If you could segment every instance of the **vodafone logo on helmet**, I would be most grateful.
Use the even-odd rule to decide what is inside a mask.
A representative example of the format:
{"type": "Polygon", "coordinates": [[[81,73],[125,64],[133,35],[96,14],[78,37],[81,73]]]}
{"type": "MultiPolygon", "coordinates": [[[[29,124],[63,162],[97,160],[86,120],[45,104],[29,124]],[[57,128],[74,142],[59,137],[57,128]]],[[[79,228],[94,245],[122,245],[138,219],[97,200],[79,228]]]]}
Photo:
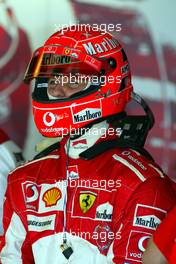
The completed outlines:
{"type": "Polygon", "coordinates": [[[54,126],[54,124],[56,120],[55,115],[54,114],[50,112],[46,112],[43,117],[43,121],[46,126],[51,127],[53,124],[54,126]]]}

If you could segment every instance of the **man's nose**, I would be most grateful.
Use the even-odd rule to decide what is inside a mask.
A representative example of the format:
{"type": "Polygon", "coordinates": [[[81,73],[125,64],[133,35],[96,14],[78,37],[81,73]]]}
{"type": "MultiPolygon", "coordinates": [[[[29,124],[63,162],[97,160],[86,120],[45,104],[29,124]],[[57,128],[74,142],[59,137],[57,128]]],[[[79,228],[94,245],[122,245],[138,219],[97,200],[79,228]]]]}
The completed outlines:
{"type": "Polygon", "coordinates": [[[55,89],[56,89],[57,96],[60,97],[58,96],[63,97],[70,97],[73,93],[72,89],[70,89],[70,87],[66,84],[60,84],[62,85],[57,85],[55,89]]]}

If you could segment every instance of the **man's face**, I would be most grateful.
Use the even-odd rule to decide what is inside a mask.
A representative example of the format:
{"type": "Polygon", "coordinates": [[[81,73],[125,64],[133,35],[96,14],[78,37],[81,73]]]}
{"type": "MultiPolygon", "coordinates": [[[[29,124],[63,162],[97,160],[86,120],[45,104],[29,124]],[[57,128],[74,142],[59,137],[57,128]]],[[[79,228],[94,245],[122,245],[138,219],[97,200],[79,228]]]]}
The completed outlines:
{"type": "Polygon", "coordinates": [[[76,75],[72,78],[69,77],[71,76],[64,75],[66,76],[62,75],[57,78],[50,78],[48,82],[48,96],[50,96],[53,98],[51,99],[58,98],[68,98],[74,94],[84,90],[87,86],[88,85],[88,81],[77,76],[76,75]]]}

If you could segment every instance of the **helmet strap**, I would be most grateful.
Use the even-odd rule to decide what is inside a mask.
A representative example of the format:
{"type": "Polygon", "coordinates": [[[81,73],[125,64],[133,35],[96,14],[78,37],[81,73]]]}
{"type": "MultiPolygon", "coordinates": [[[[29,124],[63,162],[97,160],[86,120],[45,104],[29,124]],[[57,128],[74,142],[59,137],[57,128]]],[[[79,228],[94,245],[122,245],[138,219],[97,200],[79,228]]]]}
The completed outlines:
{"type": "Polygon", "coordinates": [[[120,119],[118,118],[117,120],[117,115],[112,116],[107,118],[109,119],[108,120],[112,125],[121,129],[121,134],[114,140],[110,140],[101,142],[93,146],[80,154],[80,158],[88,160],[91,159],[107,150],[118,147],[121,148],[131,148],[137,150],[149,158],[153,160],[153,159],[150,155],[144,148],[144,146],[149,130],[153,127],[154,123],[154,117],[152,112],[146,102],[138,95],[134,93],[132,93],[132,99],[134,100],[141,105],[146,114],[147,115],[136,116],[132,116],[128,115],[124,116],[120,119]]]}

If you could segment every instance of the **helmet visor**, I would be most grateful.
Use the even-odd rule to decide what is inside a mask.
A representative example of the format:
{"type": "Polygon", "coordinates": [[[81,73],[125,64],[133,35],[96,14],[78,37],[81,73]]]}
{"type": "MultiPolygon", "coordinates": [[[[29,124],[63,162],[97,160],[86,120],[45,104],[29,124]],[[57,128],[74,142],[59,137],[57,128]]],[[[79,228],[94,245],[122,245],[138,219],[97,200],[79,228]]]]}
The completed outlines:
{"type": "MultiPolygon", "coordinates": [[[[40,77],[53,78],[56,76],[72,74],[78,73],[81,75],[95,75],[95,76],[99,75],[103,65],[108,63],[99,59],[98,59],[86,54],[79,50],[70,48],[66,48],[62,46],[45,46],[40,48],[35,51],[29,64],[27,70],[25,74],[24,81],[28,83],[34,78],[40,77]]],[[[103,66],[106,67],[106,65],[103,66]]]]}

